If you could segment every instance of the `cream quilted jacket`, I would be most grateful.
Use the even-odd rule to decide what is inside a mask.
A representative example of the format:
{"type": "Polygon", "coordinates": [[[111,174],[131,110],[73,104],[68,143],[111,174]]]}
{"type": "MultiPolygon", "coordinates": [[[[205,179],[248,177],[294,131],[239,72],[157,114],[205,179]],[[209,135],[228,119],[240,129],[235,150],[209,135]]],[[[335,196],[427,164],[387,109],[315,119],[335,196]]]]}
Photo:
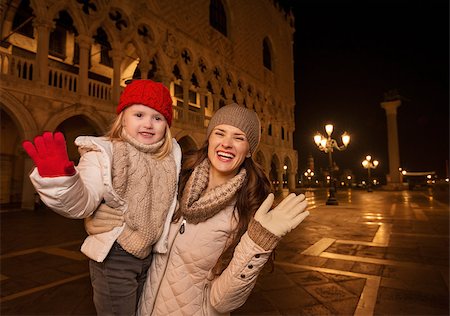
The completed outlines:
{"type": "Polygon", "coordinates": [[[198,224],[189,224],[183,218],[177,223],[172,223],[169,232],[168,252],[155,254],[153,260],[139,306],[139,315],[227,315],[245,302],[254,286],[259,273],[270,256],[271,250],[266,251],[258,245],[245,233],[235,250],[232,261],[219,277],[214,277],[211,271],[226,245],[236,222],[232,215],[234,206],[230,204],[217,214],[205,221],[198,224]]]}

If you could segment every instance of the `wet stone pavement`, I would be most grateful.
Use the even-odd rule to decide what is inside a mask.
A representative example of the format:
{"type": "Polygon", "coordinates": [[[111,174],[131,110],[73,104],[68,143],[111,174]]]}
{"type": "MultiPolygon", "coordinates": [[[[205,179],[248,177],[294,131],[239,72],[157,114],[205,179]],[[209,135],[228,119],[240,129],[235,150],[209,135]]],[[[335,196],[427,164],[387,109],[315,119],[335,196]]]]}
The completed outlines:
{"type": "MultiPolygon", "coordinates": [[[[449,209],[447,188],[443,195],[441,191],[376,191],[371,193],[353,190],[340,190],[337,195],[339,206],[325,206],[326,192],[319,190],[306,191],[311,214],[298,228],[286,236],[277,248],[273,266],[266,266],[246,304],[231,314],[236,315],[449,315],[449,209]]],[[[87,259],[78,251],[85,234],[81,221],[66,219],[43,208],[35,211],[3,209],[1,214],[1,261],[0,265],[1,315],[94,315],[87,259]]]]}

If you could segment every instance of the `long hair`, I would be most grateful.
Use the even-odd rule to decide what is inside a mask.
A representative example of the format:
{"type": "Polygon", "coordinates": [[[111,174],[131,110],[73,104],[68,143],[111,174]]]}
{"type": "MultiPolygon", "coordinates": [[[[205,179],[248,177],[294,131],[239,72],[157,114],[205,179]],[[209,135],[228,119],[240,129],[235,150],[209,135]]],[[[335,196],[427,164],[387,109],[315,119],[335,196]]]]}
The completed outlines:
{"type": "MultiPolygon", "coordinates": [[[[105,135],[107,137],[112,141],[116,140],[123,141],[122,133],[123,127],[122,122],[124,110],[118,114],[118,115],[112,124],[109,130],[105,135]]],[[[166,125],[165,133],[164,138],[164,143],[155,154],[155,159],[163,159],[172,152],[173,143],[172,142],[172,137],[170,129],[168,125],[166,125]]]]}
{"type": "MultiPolygon", "coordinates": [[[[231,260],[234,250],[243,235],[247,230],[250,221],[253,216],[267,196],[271,191],[271,185],[261,166],[252,159],[252,157],[247,157],[239,168],[245,168],[247,173],[247,178],[245,183],[236,194],[236,200],[234,217],[238,219],[238,223],[232,235],[228,247],[222,253],[213,269],[214,275],[219,275],[228,265],[231,260]]],[[[202,148],[194,152],[188,153],[184,156],[181,170],[179,188],[179,196],[182,195],[187,182],[194,168],[206,158],[208,153],[208,141],[206,141],[202,148]]],[[[179,209],[174,216],[174,221],[178,221],[181,216],[179,209]]]]}

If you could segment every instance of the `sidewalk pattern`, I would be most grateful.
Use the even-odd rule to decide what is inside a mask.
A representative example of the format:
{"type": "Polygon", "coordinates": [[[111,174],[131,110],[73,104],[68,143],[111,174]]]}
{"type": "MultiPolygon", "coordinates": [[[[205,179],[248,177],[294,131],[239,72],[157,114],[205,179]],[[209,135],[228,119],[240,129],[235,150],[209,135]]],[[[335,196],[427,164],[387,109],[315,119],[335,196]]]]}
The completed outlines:
{"type": "MultiPolygon", "coordinates": [[[[308,196],[311,214],[296,230],[287,235],[277,249],[272,273],[269,266],[260,278],[246,304],[231,315],[449,315],[449,205],[438,202],[424,192],[381,192],[343,191],[338,194],[339,206],[324,206],[324,194],[309,192],[308,196]]],[[[2,243],[0,261],[1,315],[94,315],[87,260],[78,250],[85,235],[81,221],[65,219],[49,211],[33,212],[21,212],[1,213],[2,243]]]]}
{"type": "Polygon", "coordinates": [[[338,206],[319,206],[312,209],[310,216],[295,233],[290,235],[279,248],[276,263],[277,269],[273,275],[263,275],[249,301],[233,315],[445,315],[449,314],[448,260],[449,242],[448,227],[449,205],[440,203],[423,194],[406,192],[378,192],[374,195],[362,193],[356,195],[349,192],[345,201],[338,206]]]}

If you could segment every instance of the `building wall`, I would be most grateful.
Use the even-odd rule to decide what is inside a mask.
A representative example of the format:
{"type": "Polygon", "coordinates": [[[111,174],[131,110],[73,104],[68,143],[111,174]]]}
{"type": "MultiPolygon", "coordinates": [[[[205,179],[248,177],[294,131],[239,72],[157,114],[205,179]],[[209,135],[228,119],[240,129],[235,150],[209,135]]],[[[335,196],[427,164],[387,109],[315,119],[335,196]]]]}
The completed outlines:
{"type": "Polygon", "coordinates": [[[26,208],[33,208],[33,191],[27,176],[32,164],[21,148],[22,139],[31,139],[45,131],[61,130],[66,136],[70,158],[76,161],[79,157],[72,141],[76,136],[84,134],[99,135],[104,133],[115,116],[115,107],[126,80],[134,78],[149,78],[162,82],[170,88],[174,103],[174,121],[171,132],[186,151],[190,147],[200,147],[205,140],[205,129],[211,116],[221,105],[234,102],[255,110],[262,122],[262,141],[254,158],[262,165],[277,188],[281,188],[284,179],[293,190],[297,168],[297,153],[293,148],[294,116],[293,33],[294,17],[269,0],[222,0],[227,26],[225,36],[210,24],[210,0],[132,1],[87,1],[82,4],[75,0],[28,0],[34,16],[30,19],[34,30],[32,36],[24,36],[14,27],[14,19],[24,8],[24,1],[15,0],[1,5],[2,27],[0,54],[0,103],[2,118],[1,171],[1,204],[19,202],[26,208]],[[65,14],[71,17],[71,29],[65,31],[64,55],[49,54],[50,39],[58,27],[57,19],[65,14]],[[113,60],[108,66],[102,60],[105,49],[97,38],[99,27],[105,31],[111,49],[107,55],[113,60]],[[267,69],[263,63],[263,40],[268,44],[272,69],[267,69]]]}

